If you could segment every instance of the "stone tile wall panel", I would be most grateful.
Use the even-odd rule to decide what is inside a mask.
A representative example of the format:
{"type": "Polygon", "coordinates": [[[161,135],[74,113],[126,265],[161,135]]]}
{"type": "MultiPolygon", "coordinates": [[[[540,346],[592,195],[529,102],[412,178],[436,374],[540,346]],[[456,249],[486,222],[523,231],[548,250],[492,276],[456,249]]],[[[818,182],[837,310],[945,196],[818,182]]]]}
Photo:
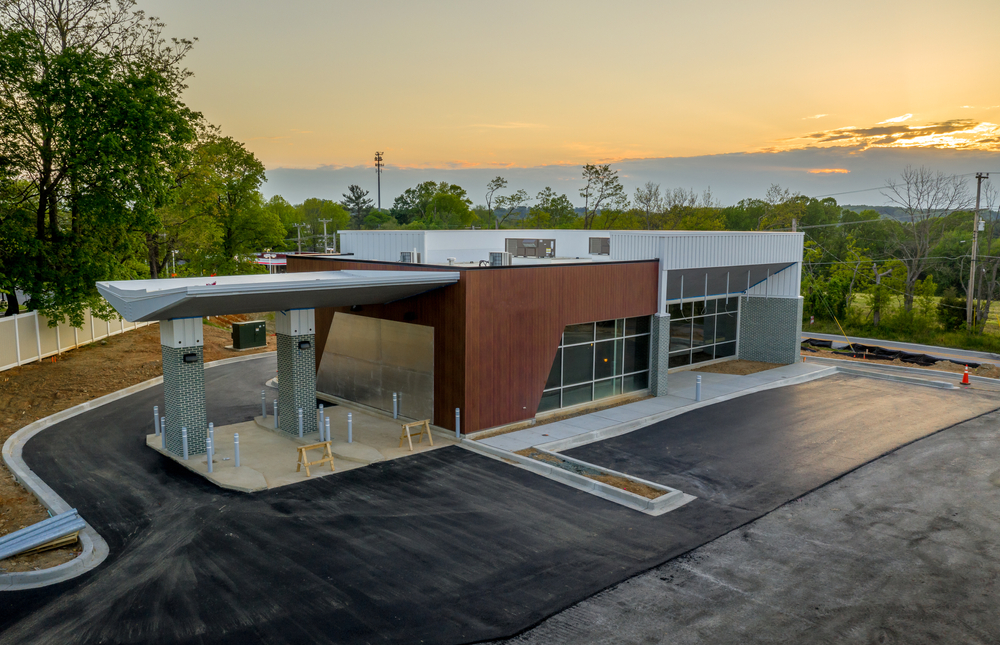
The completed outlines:
{"type": "Polygon", "coordinates": [[[800,336],[802,325],[803,301],[801,297],[792,298],[740,296],[739,359],[784,364],[790,364],[800,361],[800,336]]]}

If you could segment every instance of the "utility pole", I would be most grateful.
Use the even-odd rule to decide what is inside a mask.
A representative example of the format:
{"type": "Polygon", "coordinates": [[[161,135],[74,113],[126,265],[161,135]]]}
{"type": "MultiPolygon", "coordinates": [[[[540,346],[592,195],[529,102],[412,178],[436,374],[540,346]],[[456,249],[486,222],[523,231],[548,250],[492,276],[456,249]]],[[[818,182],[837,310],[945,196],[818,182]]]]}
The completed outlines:
{"type": "Polygon", "coordinates": [[[989,173],[976,173],[977,185],[972,244],[970,271],[967,298],[967,329],[972,331],[974,311],[973,304],[975,291],[976,265],[978,234],[980,222],[979,217],[981,186],[983,180],[989,177],[989,173]]]}
{"type": "Polygon", "coordinates": [[[378,150],[375,154],[375,164],[377,176],[377,199],[378,209],[381,210],[380,191],[380,176],[382,172],[382,168],[384,167],[383,160],[383,152],[378,152],[378,150]]]}
{"type": "Polygon", "coordinates": [[[323,252],[326,253],[328,249],[327,228],[327,223],[333,220],[329,219],[320,219],[319,221],[323,223],[323,234],[324,248],[323,252]]]}
{"type": "Polygon", "coordinates": [[[302,227],[307,225],[304,223],[297,223],[292,225],[297,228],[297,250],[298,254],[302,254],[301,226],[302,227]]]}

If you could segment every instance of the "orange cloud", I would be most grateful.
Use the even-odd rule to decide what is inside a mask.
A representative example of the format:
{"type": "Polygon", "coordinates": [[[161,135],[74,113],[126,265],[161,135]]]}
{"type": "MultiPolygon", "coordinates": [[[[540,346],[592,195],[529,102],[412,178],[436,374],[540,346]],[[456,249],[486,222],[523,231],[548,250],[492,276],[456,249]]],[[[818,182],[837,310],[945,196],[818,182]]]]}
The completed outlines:
{"type": "Polygon", "coordinates": [[[839,168],[821,168],[819,169],[809,169],[807,172],[811,174],[849,174],[851,170],[839,168]]]}
{"type": "Polygon", "coordinates": [[[951,119],[946,121],[922,124],[909,124],[902,122],[910,119],[912,114],[891,118],[869,127],[848,126],[809,133],[781,141],[782,145],[767,150],[788,150],[804,148],[851,147],[863,150],[874,148],[931,148],[965,150],[1000,151],[1000,125],[988,122],[981,122],[970,119],[951,119]]]}

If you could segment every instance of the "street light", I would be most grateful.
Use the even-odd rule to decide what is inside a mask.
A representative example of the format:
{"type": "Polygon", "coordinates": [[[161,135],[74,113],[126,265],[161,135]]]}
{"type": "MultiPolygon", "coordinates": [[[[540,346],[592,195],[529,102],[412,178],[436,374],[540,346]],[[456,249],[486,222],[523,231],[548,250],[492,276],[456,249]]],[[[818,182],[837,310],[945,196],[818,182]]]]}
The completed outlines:
{"type": "Polygon", "coordinates": [[[171,251],[172,257],[172,263],[173,269],[172,267],[171,277],[176,277],[176,255],[179,251],[175,249],[171,251]]]}

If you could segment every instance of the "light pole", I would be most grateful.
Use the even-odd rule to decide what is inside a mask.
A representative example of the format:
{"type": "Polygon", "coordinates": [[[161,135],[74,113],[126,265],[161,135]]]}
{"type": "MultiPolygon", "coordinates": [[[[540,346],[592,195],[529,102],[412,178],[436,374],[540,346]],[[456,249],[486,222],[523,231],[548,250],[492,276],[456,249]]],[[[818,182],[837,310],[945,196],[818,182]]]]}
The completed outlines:
{"type": "Polygon", "coordinates": [[[171,251],[172,257],[172,266],[171,277],[176,277],[176,255],[178,251],[175,249],[171,251]]]}
{"type": "Polygon", "coordinates": [[[969,284],[967,298],[967,330],[973,329],[973,319],[974,315],[973,302],[975,297],[976,265],[978,234],[980,223],[979,217],[981,186],[982,181],[990,176],[988,173],[976,173],[977,185],[972,245],[969,284]]]}
{"type": "Polygon", "coordinates": [[[383,152],[378,152],[378,150],[375,154],[375,164],[377,176],[377,199],[378,209],[381,210],[380,193],[380,177],[382,170],[384,166],[383,161],[383,152]]]}
{"type": "Polygon", "coordinates": [[[329,222],[333,220],[327,219],[319,219],[323,224],[324,253],[328,252],[327,224],[329,222]]]}

